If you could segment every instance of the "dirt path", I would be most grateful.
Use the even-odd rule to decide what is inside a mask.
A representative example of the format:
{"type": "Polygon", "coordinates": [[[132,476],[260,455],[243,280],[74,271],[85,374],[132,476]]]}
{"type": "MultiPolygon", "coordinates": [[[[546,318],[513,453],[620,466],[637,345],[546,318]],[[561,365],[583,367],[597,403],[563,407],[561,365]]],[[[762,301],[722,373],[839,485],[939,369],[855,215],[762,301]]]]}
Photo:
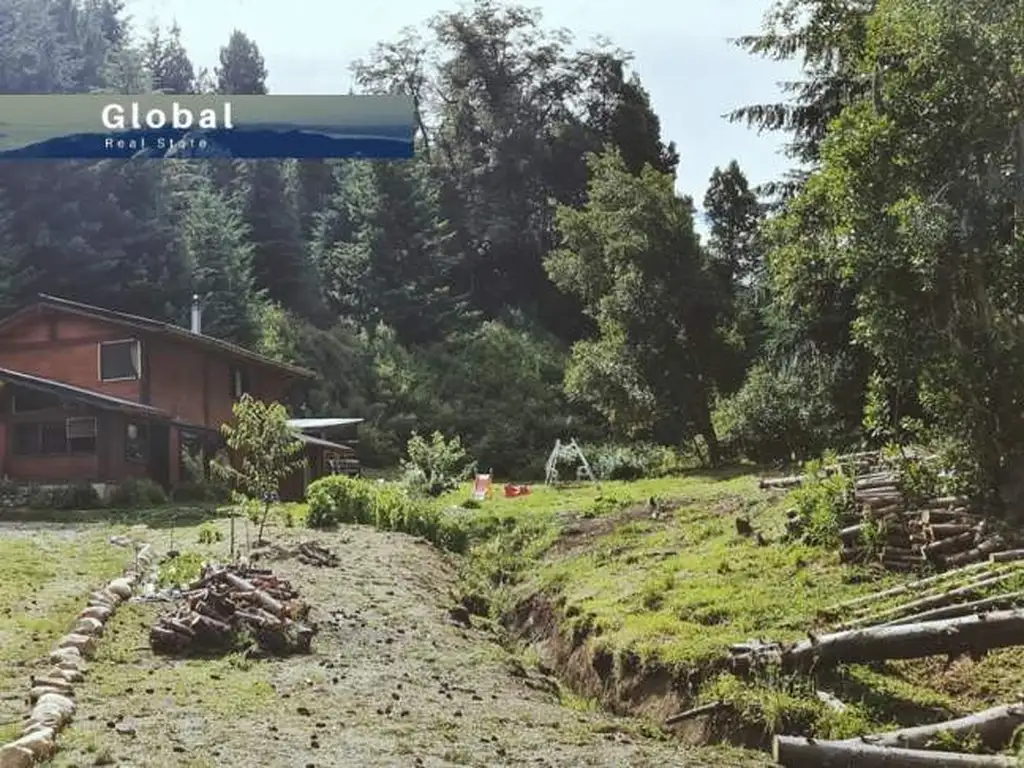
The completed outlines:
{"type": "Polygon", "coordinates": [[[273,563],[317,609],[311,617],[321,624],[312,656],[273,661],[242,662],[237,659],[183,662],[154,658],[146,647],[146,631],[159,605],[129,604],[113,621],[87,683],[81,689],[78,720],[64,739],[57,765],[194,766],[440,766],[749,766],[770,764],[760,757],[723,750],[685,750],[674,743],[644,736],[639,723],[563,706],[541,676],[525,670],[483,630],[461,628],[448,615],[452,572],[433,548],[409,538],[362,529],[350,529],[318,539],[343,557],[341,568],[311,568],[291,559],[273,563]]]}

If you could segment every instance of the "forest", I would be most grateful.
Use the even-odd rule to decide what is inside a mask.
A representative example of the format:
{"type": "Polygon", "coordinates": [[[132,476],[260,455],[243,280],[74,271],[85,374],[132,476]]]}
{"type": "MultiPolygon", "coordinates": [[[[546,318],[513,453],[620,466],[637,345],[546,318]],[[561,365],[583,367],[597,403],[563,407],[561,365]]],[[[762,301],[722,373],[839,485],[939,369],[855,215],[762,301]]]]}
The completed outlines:
{"type": "MultiPolygon", "coordinates": [[[[1024,117],[1024,4],[940,0],[779,0],[760,29],[735,42],[752,56],[801,62],[802,80],[786,84],[787,102],[738,106],[728,119],[787,134],[792,173],[756,189],[728,156],[693,197],[676,191],[677,148],[665,136],[628,52],[549,29],[538,11],[494,0],[478,0],[383,40],[352,67],[358,93],[408,93],[416,106],[418,152],[414,161],[134,161],[10,163],[0,171],[0,311],[43,292],[187,325],[192,293],[204,297],[204,332],[310,367],[321,376],[306,405],[307,414],[364,417],[363,461],[370,466],[394,465],[413,431],[458,436],[479,465],[522,480],[538,476],[555,438],[574,437],[595,445],[666,446],[712,465],[743,459],[769,464],[812,457],[824,451],[916,442],[938,446],[994,505],[1007,502],[1024,443],[1024,243],[1024,117]],[[707,218],[707,236],[696,233],[697,200],[707,218]]],[[[137,29],[119,0],[0,0],[0,93],[267,93],[267,68],[256,42],[239,29],[224,43],[214,72],[196,69],[176,29],[137,29]]]]}

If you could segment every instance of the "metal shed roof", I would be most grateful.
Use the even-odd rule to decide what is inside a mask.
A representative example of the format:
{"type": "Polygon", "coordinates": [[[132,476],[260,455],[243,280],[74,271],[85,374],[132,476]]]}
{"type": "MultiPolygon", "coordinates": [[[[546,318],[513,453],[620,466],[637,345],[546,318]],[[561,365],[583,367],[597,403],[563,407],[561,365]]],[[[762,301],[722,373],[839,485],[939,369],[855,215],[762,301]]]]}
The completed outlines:
{"type": "Polygon", "coordinates": [[[349,425],[364,422],[363,418],[300,418],[296,419],[291,419],[287,422],[290,427],[300,430],[322,429],[332,427],[349,425]]]}

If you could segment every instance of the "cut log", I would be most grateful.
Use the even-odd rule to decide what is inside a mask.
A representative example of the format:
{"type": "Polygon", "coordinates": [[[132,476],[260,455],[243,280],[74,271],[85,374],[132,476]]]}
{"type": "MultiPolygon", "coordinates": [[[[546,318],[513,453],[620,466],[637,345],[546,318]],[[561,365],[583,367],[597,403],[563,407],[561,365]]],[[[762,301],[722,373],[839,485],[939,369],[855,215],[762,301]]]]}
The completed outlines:
{"type": "Polygon", "coordinates": [[[933,556],[948,553],[952,553],[969,548],[977,541],[977,532],[972,530],[962,534],[934,542],[923,547],[924,553],[929,556],[933,556]]]}
{"type": "Polygon", "coordinates": [[[1024,601],[1024,591],[1010,593],[991,597],[975,601],[936,608],[917,614],[900,618],[887,623],[882,626],[892,626],[929,621],[957,616],[962,616],[995,608],[1015,607],[1017,603],[1024,601]]]}
{"type": "Polygon", "coordinates": [[[944,606],[957,601],[960,598],[975,594],[980,590],[996,585],[1016,576],[1019,571],[1015,569],[995,576],[990,576],[984,579],[944,592],[929,596],[907,603],[889,608],[856,621],[849,622],[844,628],[849,629],[858,624],[877,624],[884,620],[888,620],[903,615],[908,615],[914,612],[944,606]]]}
{"type": "Polygon", "coordinates": [[[223,578],[235,588],[244,592],[252,592],[255,599],[267,610],[277,616],[282,616],[286,611],[285,606],[281,603],[264,592],[259,590],[249,582],[230,572],[224,571],[223,578]]]}
{"type": "Polygon", "coordinates": [[[847,708],[846,704],[837,697],[827,691],[817,690],[815,692],[817,698],[828,708],[836,712],[845,712],[847,708]]]}
{"type": "MultiPolygon", "coordinates": [[[[898,585],[876,593],[872,593],[855,598],[830,606],[821,612],[826,615],[836,615],[846,610],[869,603],[883,600],[887,598],[908,592],[917,590],[921,587],[946,581],[956,576],[982,569],[990,566],[986,563],[976,563],[954,571],[950,571],[914,581],[908,584],[898,585]]],[[[1022,559],[1024,559],[1024,550],[1020,550],[1022,559]]]]}
{"type": "MultiPolygon", "coordinates": [[[[1024,634],[1024,610],[1018,609],[916,624],[849,630],[804,640],[781,653],[782,670],[789,672],[806,672],[813,668],[825,668],[844,663],[862,663],[882,660],[920,658],[943,654],[956,657],[971,651],[982,651],[1019,645],[1024,634]]],[[[760,660],[747,657],[737,657],[732,660],[737,671],[743,671],[744,665],[751,666],[760,660]]]]}
{"type": "Polygon", "coordinates": [[[973,768],[1016,768],[1018,762],[1016,758],[996,756],[904,749],[841,741],[816,741],[801,737],[775,736],[773,740],[773,761],[785,768],[871,768],[973,768]]]}
{"type": "Polygon", "coordinates": [[[1016,729],[1024,723],[1024,701],[1012,704],[995,707],[954,720],[904,729],[887,733],[845,740],[850,743],[859,742],[868,743],[876,746],[910,748],[925,748],[942,734],[953,737],[958,741],[971,737],[978,739],[982,745],[998,752],[1008,745],[1016,729]]]}
{"type": "MultiPolygon", "coordinates": [[[[1024,549],[1016,549],[1014,550],[1010,550],[992,553],[989,557],[989,562],[994,563],[1011,562],[1024,559],[1024,549]]],[[[975,566],[967,566],[971,568],[975,566]]]]}
{"type": "Polygon", "coordinates": [[[761,478],[758,486],[762,489],[779,489],[796,487],[802,484],[803,480],[803,476],[787,476],[789,477],[769,478],[761,478]]]}
{"type": "Polygon", "coordinates": [[[840,531],[840,539],[845,543],[854,543],[858,541],[864,528],[862,524],[858,524],[844,528],[840,531]]]}
{"type": "Polygon", "coordinates": [[[934,540],[943,539],[954,536],[976,531],[976,527],[970,524],[956,523],[940,523],[929,525],[926,529],[928,535],[934,540]]]}
{"type": "Polygon", "coordinates": [[[970,550],[947,556],[943,558],[944,565],[954,567],[962,565],[985,558],[993,552],[1001,548],[1005,543],[1000,537],[996,536],[982,542],[970,550]]]}
{"type": "Polygon", "coordinates": [[[732,706],[729,702],[717,701],[695,707],[685,711],[677,713],[668,717],[664,722],[664,726],[670,726],[694,718],[712,714],[732,706]]]}
{"type": "Polygon", "coordinates": [[[926,523],[937,523],[966,522],[971,523],[980,522],[983,518],[977,515],[971,514],[967,508],[928,508],[920,511],[920,519],[926,523]]]}

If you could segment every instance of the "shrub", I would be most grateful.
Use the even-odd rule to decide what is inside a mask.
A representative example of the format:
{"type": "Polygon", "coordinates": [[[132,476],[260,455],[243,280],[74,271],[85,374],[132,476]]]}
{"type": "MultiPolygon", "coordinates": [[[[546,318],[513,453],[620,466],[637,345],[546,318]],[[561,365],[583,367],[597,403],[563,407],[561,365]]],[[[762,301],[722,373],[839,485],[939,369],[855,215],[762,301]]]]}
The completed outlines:
{"type": "Polygon", "coordinates": [[[230,491],[222,485],[212,482],[200,481],[188,481],[177,484],[172,490],[171,499],[176,502],[185,503],[201,503],[222,504],[230,501],[230,491]]]}
{"type": "Polygon", "coordinates": [[[35,509],[81,510],[98,508],[102,506],[102,501],[94,487],[88,483],[77,483],[77,484],[48,487],[36,487],[29,493],[28,506],[35,509]]]}
{"type": "Polygon", "coordinates": [[[470,476],[474,470],[475,464],[469,461],[459,437],[455,437],[448,442],[440,432],[435,432],[429,441],[414,432],[407,443],[408,460],[401,462],[405,472],[404,483],[411,490],[434,498],[458,487],[460,481],[470,476]]]}
{"type": "Polygon", "coordinates": [[[223,533],[213,524],[208,522],[202,524],[198,530],[197,539],[199,544],[213,544],[223,541],[223,533]]]}
{"type": "Polygon", "coordinates": [[[335,475],[316,480],[307,491],[308,513],[307,526],[313,528],[331,528],[341,524],[369,524],[381,530],[402,532],[425,538],[441,547],[455,551],[464,551],[469,542],[466,532],[457,520],[444,514],[427,501],[410,496],[402,487],[335,475]]]}
{"type": "MultiPolygon", "coordinates": [[[[646,478],[664,477],[679,473],[693,466],[694,461],[671,447],[644,443],[622,445],[612,444],[588,445],[583,447],[584,454],[598,479],[630,481],[646,478]]],[[[580,463],[577,457],[574,462],[568,453],[562,461],[562,466],[567,466],[574,470],[580,463]]]]}
{"type": "Polygon", "coordinates": [[[807,462],[802,485],[791,493],[790,498],[804,524],[804,539],[808,544],[827,547],[838,546],[840,539],[840,533],[846,518],[855,511],[852,478],[838,471],[830,474],[824,469],[825,462],[821,460],[807,462]]]}
{"type": "Polygon", "coordinates": [[[761,362],[752,368],[740,390],[719,402],[714,417],[715,426],[724,450],[741,455],[760,463],[768,463],[808,458],[829,447],[845,444],[849,437],[843,414],[836,408],[834,390],[843,379],[841,367],[827,361],[797,361],[773,367],[761,362]]]}
{"type": "Polygon", "coordinates": [[[129,478],[119,485],[110,496],[110,504],[115,507],[126,508],[144,508],[165,505],[168,500],[167,495],[162,486],[148,478],[129,478]]]}
{"type": "Polygon", "coordinates": [[[157,586],[166,588],[185,587],[195,581],[200,577],[204,560],[201,554],[193,552],[183,552],[167,560],[160,565],[157,576],[157,586]]]}

